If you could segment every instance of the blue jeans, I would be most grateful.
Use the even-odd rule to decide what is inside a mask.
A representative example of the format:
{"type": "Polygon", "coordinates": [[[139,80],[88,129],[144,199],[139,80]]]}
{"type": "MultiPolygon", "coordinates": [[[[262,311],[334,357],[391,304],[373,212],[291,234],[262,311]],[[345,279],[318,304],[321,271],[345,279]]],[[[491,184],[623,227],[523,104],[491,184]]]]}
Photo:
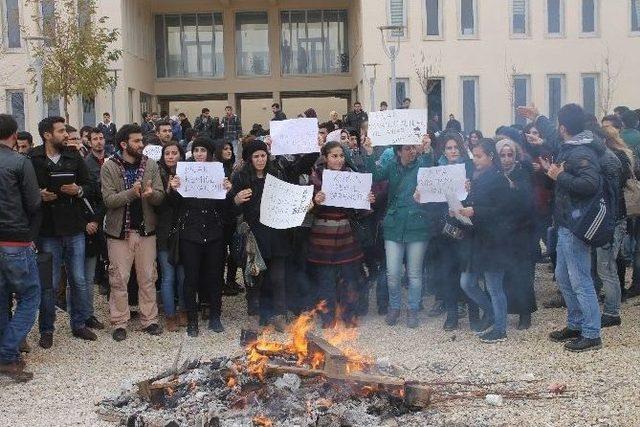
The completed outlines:
{"type": "Polygon", "coordinates": [[[626,229],[626,220],[621,220],[616,225],[613,242],[602,247],[596,248],[597,256],[597,271],[602,283],[605,296],[603,314],[616,317],[620,315],[620,308],[622,295],[618,273],[617,258],[621,248],[626,229]]]}
{"type": "Polygon", "coordinates": [[[68,284],[70,288],[71,305],[68,309],[70,316],[71,330],[84,329],[86,320],[91,316],[89,291],[85,277],[85,236],[83,232],[72,236],[56,237],[41,237],[39,247],[41,251],[52,254],[53,274],[53,288],[43,292],[40,310],[39,323],[40,334],[53,333],[56,314],[55,297],[58,293],[60,278],[60,268],[63,264],[63,258],[66,269],[68,284]]]}
{"type": "Polygon", "coordinates": [[[320,314],[324,323],[328,323],[334,320],[336,308],[339,302],[342,312],[342,320],[346,322],[351,322],[355,314],[356,305],[358,298],[356,287],[360,278],[360,261],[343,264],[322,265],[316,263],[315,268],[317,277],[318,293],[318,301],[326,300],[327,312],[320,314]],[[343,279],[343,283],[339,285],[338,280],[339,277],[343,279]]]}
{"type": "Polygon", "coordinates": [[[18,361],[20,357],[19,346],[34,325],[41,297],[40,283],[35,251],[29,247],[0,247],[0,299],[3,305],[12,293],[16,293],[17,307],[11,321],[5,305],[0,310],[0,362],[9,363],[18,361]]]}
{"type": "Polygon", "coordinates": [[[422,296],[422,281],[423,277],[422,273],[424,256],[428,245],[428,241],[423,241],[404,243],[385,240],[385,244],[387,271],[387,281],[389,297],[389,309],[400,309],[402,297],[401,285],[403,261],[406,259],[406,268],[409,282],[408,297],[408,306],[410,310],[418,311],[422,296]]]}
{"type": "Polygon", "coordinates": [[[166,250],[160,250],[158,253],[158,257],[161,273],[161,294],[164,313],[168,316],[172,316],[176,314],[175,297],[176,290],[175,286],[177,281],[177,289],[179,304],[182,309],[185,309],[183,287],[185,274],[184,269],[181,265],[176,267],[169,262],[169,252],[166,250]]]}
{"type": "MultiPolygon", "coordinates": [[[[88,292],[88,299],[89,317],[94,316],[94,295],[95,277],[96,269],[98,258],[97,256],[86,256],[84,264],[84,268],[86,284],[88,292]]],[[[66,296],[67,308],[70,313],[73,302],[72,303],[71,287],[67,285],[66,292],[66,296]]]]}
{"type": "Polygon", "coordinates": [[[581,331],[583,337],[592,339],[600,337],[601,320],[598,300],[591,274],[591,248],[572,234],[567,228],[559,227],[558,231],[557,252],[557,263],[555,271],[556,280],[567,306],[567,327],[573,330],[581,331]]]}
{"type": "Polygon", "coordinates": [[[507,313],[507,304],[506,295],[503,287],[504,271],[499,271],[495,272],[488,272],[478,273],[462,272],[460,280],[461,287],[468,297],[472,299],[483,311],[484,315],[494,319],[494,323],[493,330],[500,333],[506,333],[507,313]],[[478,280],[481,275],[484,275],[485,282],[490,298],[482,290],[478,284],[478,280]]]}

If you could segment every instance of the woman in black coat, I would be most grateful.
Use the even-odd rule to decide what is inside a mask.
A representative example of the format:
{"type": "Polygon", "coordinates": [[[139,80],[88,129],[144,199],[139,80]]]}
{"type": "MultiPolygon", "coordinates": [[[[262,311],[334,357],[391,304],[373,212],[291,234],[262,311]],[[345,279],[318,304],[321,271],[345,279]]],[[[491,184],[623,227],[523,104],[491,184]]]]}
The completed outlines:
{"type": "MultiPolygon", "coordinates": [[[[184,291],[188,314],[187,332],[189,336],[197,336],[199,332],[198,327],[198,305],[196,301],[197,290],[208,291],[210,307],[209,322],[208,327],[215,332],[223,332],[224,328],[220,322],[221,309],[222,271],[224,260],[224,233],[223,218],[226,210],[230,207],[227,200],[220,200],[189,198],[183,198],[178,192],[180,185],[180,178],[176,176],[170,182],[171,191],[168,196],[178,204],[179,243],[180,259],[185,271],[184,291]]],[[[197,162],[205,162],[212,161],[214,148],[211,140],[206,137],[197,137],[192,144],[193,159],[197,162]]],[[[225,189],[231,190],[231,183],[225,178],[225,189]]]]}
{"type": "Polygon", "coordinates": [[[503,287],[503,282],[509,250],[507,244],[509,238],[508,233],[510,190],[509,183],[499,168],[499,163],[494,141],[490,139],[482,139],[472,151],[475,170],[473,178],[470,183],[469,195],[458,213],[472,221],[471,229],[465,234],[464,240],[463,271],[461,275],[461,286],[464,291],[484,312],[483,320],[472,327],[481,337],[482,342],[491,343],[504,340],[506,336],[507,303],[503,287]],[[484,277],[486,286],[491,299],[483,292],[478,283],[480,276],[484,277]]]}
{"type": "Polygon", "coordinates": [[[537,310],[534,288],[535,262],[537,253],[534,220],[535,211],[534,207],[533,178],[534,171],[531,163],[522,160],[522,154],[520,146],[510,139],[503,139],[496,144],[496,150],[499,156],[503,173],[509,181],[512,200],[510,204],[511,208],[509,238],[511,251],[505,275],[504,284],[509,314],[519,314],[519,320],[518,329],[528,329],[531,324],[531,314],[537,310]]]}

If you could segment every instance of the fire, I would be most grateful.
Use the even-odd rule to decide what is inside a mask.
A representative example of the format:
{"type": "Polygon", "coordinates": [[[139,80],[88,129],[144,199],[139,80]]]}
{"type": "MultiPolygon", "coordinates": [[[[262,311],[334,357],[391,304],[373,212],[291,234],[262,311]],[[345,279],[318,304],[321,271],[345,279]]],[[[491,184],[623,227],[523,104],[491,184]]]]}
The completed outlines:
{"type": "Polygon", "coordinates": [[[256,350],[255,345],[249,348],[248,358],[247,371],[258,378],[262,381],[264,381],[266,369],[266,365],[268,361],[268,357],[261,354],[256,350]]]}
{"type": "Polygon", "coordinates": [[[325,355],[319,352],[315,352],[312,357],[311,360],[310,365],[313,369],[317,369],[321,367],[324,362],[325,357],[323,356],[325,355]]]}
{"type": "Polygon", "coordinates": [[[266,427],[271,427],[273,426],[273,422],[267,417],[263,415],[258,415],[254,417],[252,421],[255,426],[266,427]]]}
{"type": "Polygon", "coordinates": [[[227,381],[227,386],[230,388],[232,388],[237,385],[237,381],[236,377],[232,376],[230,376],[227,381]]]}

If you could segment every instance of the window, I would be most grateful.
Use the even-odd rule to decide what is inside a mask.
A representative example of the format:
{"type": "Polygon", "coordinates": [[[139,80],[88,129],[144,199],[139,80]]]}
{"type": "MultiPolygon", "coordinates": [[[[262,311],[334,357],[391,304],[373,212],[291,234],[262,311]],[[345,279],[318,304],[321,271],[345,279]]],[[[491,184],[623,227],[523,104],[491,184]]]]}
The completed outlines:
{"type": "Polygon", "coordinates": [[[553,36],[562,36],[564,32],[564,19],[563,0],[546,0],[547,12],[547,34],[553,36]]]}
{"type": "MultiPolygon", "coordinates": [[[[410,98],[409,89],[409,78],[396,78],[396,103],[395,108],[397,109],[401,108],[403,104],[403,100],[406,98],[410,98]]],[[[390,78],[389,83],[390,89],[392,82],[390,78]]],[[[390,98],[391,100],[391,93],[390,98]]]]}
{"type": "Polygon", "coordinates": [[[281,61],[282,73],[286,75],[297,74],[326,74],[345,73],[349,71],[347,16],[347,10],[312,10],[308,11],[281,11],[281,61]]]}
{"type": "Polygon", "coordinates": [[[77,19],[78,17],[78,24],[80,28],[81,28],[90,23],[91,21],[91,17],[89,12],[90,12],[88,3],[82,1],[78,1],[78,6],[77,10],[78,14],[77,19]]]}
{"type": "Polygon", "coordinates": [[[554,122],[557,118],[557,114],[564,103],[565,77],[564,75],[550,75],[547,77],[548,99],[548,104],[549,118],[554,122]]]}
{"type": "Polygon", "coordinates": [[[270,62],[268,32],[268,16],[267,12],[242,12],[236,14],[236,71],[238,75],[270,75],[270,62]]]}
{"type": "Polygon", "coordinates": [[[19,0],[5,0],[4,5],[4,16],[6,24],[6,33],[7,47],[11,49],[20,48],[21,46],[20,22],[19,7],[19,0]]]}
{"type": "Polygon", "coordinates": [[[596,115],[599,107],[599,78],[598,74],[584,74],[581,76],[582,96],[582,104],[586,113],[596,115]]]}
{"type": "Polygon", "coordinates": [[[96,116],[95,105],[95,100],[90,98],[82,98],[82,126],[95,126],[97,122],[96,116]]]}
{"type": "Polygon", "coordinates": [[[463,129],[466,134],[478,128],[477,124],[478,122],[478,84],[479,80],[478,77],[461,77],[462,89],[462,109],[463,129]]]}
{"type": "Polygon", "coordinates": [[[425,33],[427,37],[438,37],[442,36],[442,0],[425,0],[425,12],[426,18],[425,27],[425,33]]]}
{"type": "Polygon", "coordinates": [[[630,5],[631,11],[630,9],[631,21],[631,32],[640,32],[640,0],[630,0],[630,5]]]}
{"type": "Polygon", "coordinates": [[[51,100],[47,102],[46,106],[47,112],[47,116],[60,116],[61,114],[60,105],[60,101],[59,97],[56,97],[51,100]]]}
{"type": "Polygon", "coordinates": [[[19,130],[25,130],[25,120],[26,116],[25,109],[25,99],[23,90],[7,90],[6,92],[7,112],[12,115],[17,122],[19,130]]]}
{"type": "Polygon", "coordinates": [[[529,8],[529,4],[528,0],[511,0],[511,35],[528,35],[529,19],[528,14],[529,8]]]}
{"type": "Polygon", "coordinates": [[[460,10],[460,35],[464,37],[471,37],[476,35],[477,19],[476,0],[459,0],[460,10]]]}
{"type": "Polygon", "coordinates": [[[597,0],[582,0],[582,11],[581,32],[584,34],[593,34],[597,32],[597,0]]]}
{"type": "Polygon", "coordinates": [[[41,5],[42,24],[43,30],[43,35],[45,38],[44,42],[45,46],[50,46],[51,42],[48,38],[52,38],[55,33],[55,4],[54,0],[42,0],[41,5]]]}
{"type": "MultiPolygon", "coordinates": [[[[400,26],[406,27],[406,13],[405,4],[404,0],[389,0],[389,14],[388,19],[389,25],[400,26]]],[[[393,36],[397,36],[404,37],[406,28],[401,30],[397,31],[393,33],[393,36]]]]}
{"type": "Polygon", "coordinates": [[[155,22],[156,56],[157,77],[221,77],[224,73],[222,13],[199,13],[197,14],[171,15],[156,15],[155,22]]]}
{"type": "Polygon", "coordinates": [[[513,76],[513,95],[512,116],[516,124],[526,124],[526,119],[517,114],[516,113],[516,107],[530,105],[530,76],[521,75],[513,76]]]}

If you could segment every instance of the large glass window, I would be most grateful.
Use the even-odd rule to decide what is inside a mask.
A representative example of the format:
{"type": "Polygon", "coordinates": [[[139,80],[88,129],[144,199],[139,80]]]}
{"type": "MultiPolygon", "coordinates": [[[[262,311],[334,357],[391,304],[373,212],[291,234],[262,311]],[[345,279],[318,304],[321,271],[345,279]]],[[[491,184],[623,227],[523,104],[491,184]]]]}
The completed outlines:
{"type": "Polygon", "coordinates": [[[518,75],[513,77],[513,98],[512,113],[514,116],[515,123],[523,125],[526,124],[526,119],[515,113],[518,106],[526,106],[530,104],[530,76],[518,75]]]}
{"type": "Polygon", "coordinates": [[[558,36],[562,35],[564,31],[564,27],[563,23],[564,19],[563,0],[547,0],[547,34],[552,35],[558,36]]]}
{"type": "Polygon", "coordinates": [[[222,13],[193,13],[195,14],[169,15],[156,15],[155,20],[156,59],[157,77],[221,77],[224,73],[222,13]]]}
{"type": "Polygon", "coordinates": [[[91,98],[82,98],[82,126],[95,126],[97,122],[95,106],[95,100],[91,98]]]}
{"type": "Polygon", "coordinates": [[[462,95],[463,127],[465,133],[467,134],[473,130],[477,129],[478,107],[478,77],[461,77],[462,85],[462,95]]]}
{"type": "Polygon", "coordinates": [[[25,120],[26,116],[25,109],[25,96],[23,90],[8,90],[6,92],[7,112],[12,115],[17,122],[19,130],[25,130],[25,120]]]}
{"type": "Polygon", "coordinates": [[[582,77],[582,101],[583,107],[586,112],[590,114],[597,115],[599,91],[598,74],[583,74],[582,77]]]}
{"type": "MultiPolygon", "coordinates": [[[[389,0],[389,12],[388,21],[389,25],[406,27],[406,13],[405,4],[404,0],[389,0]]],[[[404,37],[406,28],[401,29],[403,30],[396,31],[393,35],[396,36],[404,37]]]]}
{"type": "Polygon", "coordinates": [[[20,28],[19,5],[18,0],[5,0],[5,13],[7,37],[7,48],[20,48],[21,46],[20,28]]]}
{"type": "MultiPolygon", "coordinates": [[[[408,98],[410,97],[409,88],[409,78],[396,78],[396,103],[395,108],[398,109],[402,108],[404,99],[408,98]]],[[[391,78],[389,81],[391,86],[391,78]]]]}
{"type": "Polygon", "coordinates": [[[47,47],[51,45],[51,39],[54,35],[55,29],[55,5],[54,0],[42,0],[41,5],[41,12],[42,20],[43,34],[45,38],[44,43],[47,47]]]}
{"type": "Polygon", "coordinates": [[[236,14],[236,71],[238,75],[270,75],[270,61],[268,31],[268,16],[267,12],[241,12],[236,14]]]}
{"type": "Polygon", "coordinates": [[[511,28],[512,34],[517,35],[526,35],[528,32],[528,0],[512,0],[512,11],[511,28]]]}
{"type": "Polygon", "coordinates": [[[548,95],[548,104],[549,118],[554,122],[557,118],[558,113],[564,102],[565,75],[549,75],[547,79],[548,95]]]}
{"type": "Polygon", "coordinates": [[[59,97],[56,97],[47,102],[46,106],[47,110],[47,115],[50,116],[61,116],[60,104],[60,100],[59,97]]]}
{"type": "Polygon", "coordinates": [[[631,32],[640,32],[640,0],[630,0],[631,28],[631,32]]]}
{"type": "Polygon", "coordinates": [[[343,10],[312,10],[308,11],[281,11],[281,57],[283,74],[326,74],[345,73],[349,71],[347,29],[347,12],[343,10]]]}
{"type": "Polygon", "coordinates": [[[460,34],[463,36],[472,36],[476,35],[476,19],[476,0],[460,0],[460,34]]]}
{"type": "Polygon", "coordinates": [[[582,33],[596,33],[596,17],[597,13],[596,6],[596,0],[582,0],[582,20],[581,24],[582,28],[582,33]]]}
{"type": "Polygon", "coordinates": [[[440,0],[425,0],[426,24],[426,36],[431,37],[437,37],[441,36],[442,18],[442,6],[440,0]]]}

